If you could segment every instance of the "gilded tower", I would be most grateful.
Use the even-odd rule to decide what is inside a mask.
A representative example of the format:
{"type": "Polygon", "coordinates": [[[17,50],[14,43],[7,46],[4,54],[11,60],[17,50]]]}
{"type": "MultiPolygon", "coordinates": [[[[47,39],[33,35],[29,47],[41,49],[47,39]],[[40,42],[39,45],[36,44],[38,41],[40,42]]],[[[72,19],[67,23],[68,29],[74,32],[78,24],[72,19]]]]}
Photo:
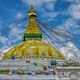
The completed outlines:
{"type": "Polygon", "coordinates": [[[24,41],[33,40],[41,40],[42,39],[42,35],[38,26],[35,20],[37,16],[36,12],[33,7],[32,5],[31,8],[28,13],[28,15],[30,18],[29,17],[29,22],[26,30],[24,34],[24,41]]]}

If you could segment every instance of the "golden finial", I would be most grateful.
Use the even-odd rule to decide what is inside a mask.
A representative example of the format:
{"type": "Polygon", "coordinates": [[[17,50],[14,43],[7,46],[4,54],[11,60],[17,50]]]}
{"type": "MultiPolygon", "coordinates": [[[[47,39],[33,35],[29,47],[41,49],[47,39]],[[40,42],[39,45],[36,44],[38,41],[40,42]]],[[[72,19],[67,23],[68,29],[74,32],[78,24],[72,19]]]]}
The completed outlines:
{"type": "Polygon", "coordinates": [[[32,4],[31,7],[31,8],[28,13],[28,16],[32,17],[36,17],[37,15],[35,10],[32,4]]]}

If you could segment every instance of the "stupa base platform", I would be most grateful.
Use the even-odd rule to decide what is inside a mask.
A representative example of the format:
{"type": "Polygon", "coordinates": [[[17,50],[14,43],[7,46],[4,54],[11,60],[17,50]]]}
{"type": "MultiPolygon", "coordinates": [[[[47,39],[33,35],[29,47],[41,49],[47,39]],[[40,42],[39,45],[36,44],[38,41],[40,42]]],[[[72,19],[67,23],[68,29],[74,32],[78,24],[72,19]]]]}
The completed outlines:
{"type": "Polygon", "coordinates": [[[80,80],[80,62],[70,61],[60,60],[46,59],[47,58],[43,59],[35,59],[29,58],[31,59],[23,59],[7,60],[6,61],[2,60],[0,62],[0,80],[80,80]]]}
{"type": "Polygon", "coordinates": [[[51,76],[53,75],[47,76],[42,75],[38,76],[33,76],[21,75],[17,76],[19,75],[11,75],[13,76],[9,75],[11,76],[7,75],[0,75],[0,79],[6,79],[10,80],[14,79],[17,80],[15,79],[22,80],[59,80],[58,76],[51,76]]]}
{"type": "Polygon", "coordinates": [[[60,78],[57,76],[50,75],[48,76],[42,75],[38,76],[34,76],[22,75],[17,76],[19,75],[0,75],[0,80],[80,80],[80,78],[70,78],[66,77],[60,78]]]}

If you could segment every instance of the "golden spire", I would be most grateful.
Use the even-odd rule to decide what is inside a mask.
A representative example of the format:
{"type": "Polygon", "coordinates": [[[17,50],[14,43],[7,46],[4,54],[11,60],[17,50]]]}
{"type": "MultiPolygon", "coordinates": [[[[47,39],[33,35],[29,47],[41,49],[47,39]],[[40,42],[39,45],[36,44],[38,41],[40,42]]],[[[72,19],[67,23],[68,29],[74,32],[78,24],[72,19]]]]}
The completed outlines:
{"type": "Polygon", "coordinates": [[[33,17],[31,16],[36,17],[37,16],[36,11],[34,9],[33,5],[31,5],[31,8],[28,13],[28,16],[33,17]]]}
{"type": "Polygon", "coordinates": [[[29,17],[29,22],[26,30],[24,34],[24,41],[33,40],[41,40],[42,39],[42,35],[38,26],[35,20],[37,16],[36,12],[33,7],[32,5],[31,8],[28,13],[28,15],[30,18],[29,17]]]}

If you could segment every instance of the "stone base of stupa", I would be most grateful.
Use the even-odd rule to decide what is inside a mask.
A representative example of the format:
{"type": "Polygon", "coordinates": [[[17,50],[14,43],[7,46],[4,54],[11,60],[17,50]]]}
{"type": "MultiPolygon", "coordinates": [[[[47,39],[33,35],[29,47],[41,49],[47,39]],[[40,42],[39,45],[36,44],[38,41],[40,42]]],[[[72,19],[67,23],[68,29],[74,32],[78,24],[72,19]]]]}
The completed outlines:
{"type": "Polygon", "coordinates": [[[8,79],[12,80],[10,79],[17,80],[15,79],[22,80],[71,80],[69,79],[76,80],[80,80],[80,62],[71,61],[59,60],[55,60],[49,58],[45,59],[47,58],[43,59],[42,58],[38,59],[34,59],[31,58],[27,59],[20,59],[12,60],[8,60],[4,61],[6,60],[1,60],[0,63],[0,78],[1,80],[4,79],[8,79]],[[56,64],[55,65],[55,61],[58,63],[56,64]]]}

